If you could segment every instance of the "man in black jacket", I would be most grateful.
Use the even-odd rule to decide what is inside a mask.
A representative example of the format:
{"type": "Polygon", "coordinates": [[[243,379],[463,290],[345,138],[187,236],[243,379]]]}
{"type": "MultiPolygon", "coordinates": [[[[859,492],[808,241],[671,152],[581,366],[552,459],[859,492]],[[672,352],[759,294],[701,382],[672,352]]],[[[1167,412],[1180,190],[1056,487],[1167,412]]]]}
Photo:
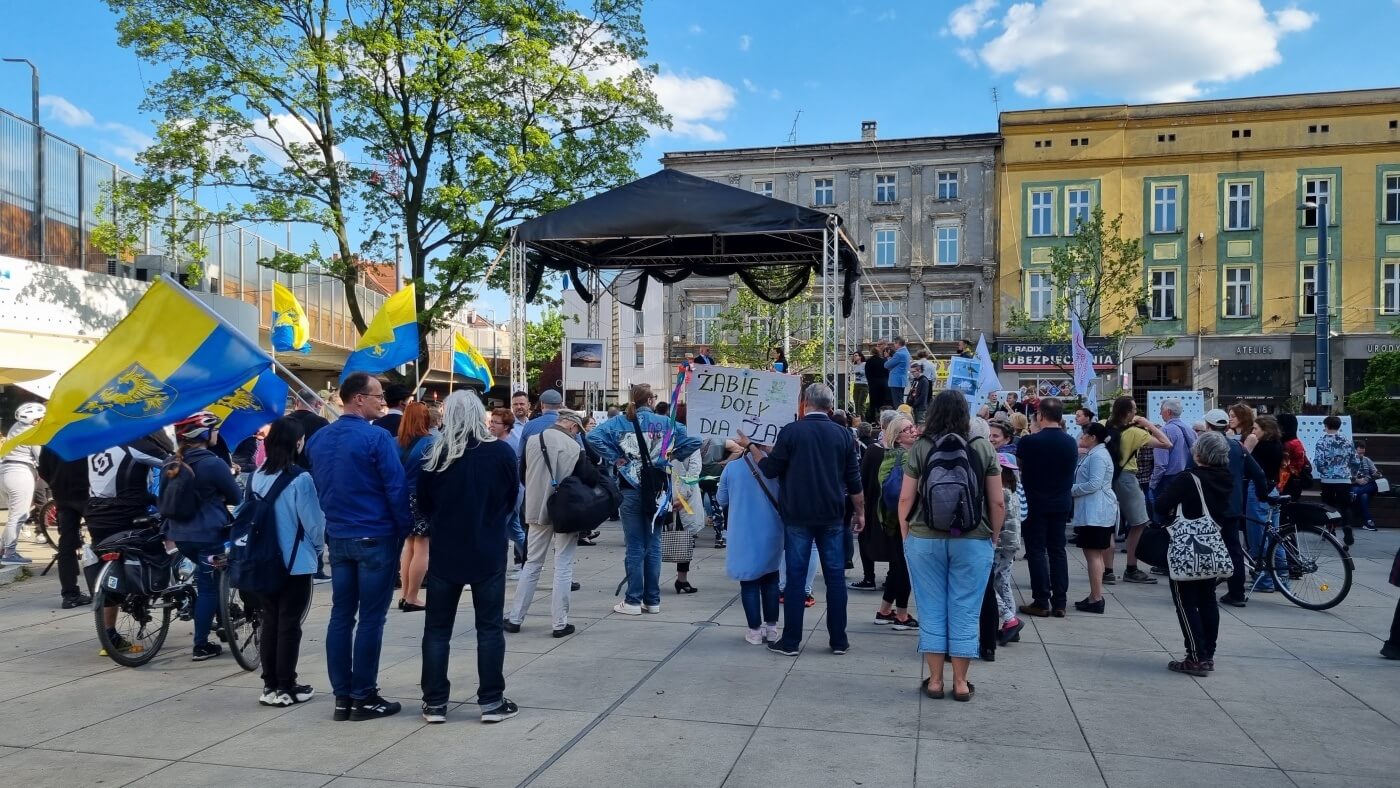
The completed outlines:
{"type": "MultiPolygon", "coordinates": [[[[1233,483],[1231,494],[1226,504],[1223,518],[1218,522],[1235,570],[1228,582],[1227,593],[1219,599],[1221,603],[1236,607],[1246,607],[1244,561],[1241,540],[1244,533],[1246,482],[1253,482],[1256,496],[1261,501],[1267,501],[1275,489],[1268,482],[1261,467],[1239,440],[1228,440],[1229,458],[1228,466],[1233,483]]],[[[1214,409],[1205,414],[1205,421],[1211,431],[1225,434],[1228,428],[1228,417],[1223,410],[1214,409]]],[[[1187,467],[1195,467],[1194,455],[1189,462],[1187,467]]]]}
{"type": "Polygon", "coordinates": [[[63,610],[91,605],[91,598],[80,589],[77,581],[79,565],[77,555],[82,545],[81,527],[83,515],[89,496],[87,457],[66,462],[51,449],[46,447],[41,450],[38,468],[39,475],[49,487],[55,505],[58,532],[57,563],[63,610]]]}

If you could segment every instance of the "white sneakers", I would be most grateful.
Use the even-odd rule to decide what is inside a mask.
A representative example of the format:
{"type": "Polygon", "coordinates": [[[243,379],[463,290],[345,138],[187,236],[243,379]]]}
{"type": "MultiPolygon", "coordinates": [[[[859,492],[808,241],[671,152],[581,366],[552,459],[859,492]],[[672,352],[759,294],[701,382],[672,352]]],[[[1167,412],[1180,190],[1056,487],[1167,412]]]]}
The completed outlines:
{"type": "Polygon", "coordinates": [[[761,625],[760,631],[763,635],[764,640],[771,643],[776,642],[780,639],[781,633],[777,624],[765,624],[761,625]]]}
{"type": "Polygon", "coordinates": [[[613,607],[613,611],[619,614],[637,616],[643,613],[658,614],[661,612],[661,605],[634,605],[623,602],[619,602],[613,607]]]}
{"type": "Polygon", "coordinates": [[[764,641],[765,632],[763,628],[757,629],[747,629],[745,637],[746,642],[753,645],[761,645],[764,641]]]}

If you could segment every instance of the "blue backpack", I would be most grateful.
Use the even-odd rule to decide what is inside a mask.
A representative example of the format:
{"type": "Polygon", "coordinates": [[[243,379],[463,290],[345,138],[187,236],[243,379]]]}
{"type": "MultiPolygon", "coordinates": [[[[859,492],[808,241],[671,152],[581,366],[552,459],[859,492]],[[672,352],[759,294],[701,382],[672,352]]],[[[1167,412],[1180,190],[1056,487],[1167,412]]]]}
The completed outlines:
{"type": "Polygon", "coordinates": [[[248,497],[232,523],[228,564],[230,584],[241,591],[266,594],[280,591],[289,575],[298,548],[306,533],[299,519],[291,551],[292,559],[284,561],[280,547],[274,506],[277,499],[293,480],[304,471],[294,465],[279,476],[264,497],[252,491],[250,480],[248,497]]]}
{"type": "Polygon", "coordinates": [[[904,475],[902,463],[896,463],[888,476],[881,486],[881,499],[886,510],[892,513],[898,511],[898,505],[902,490],[904,475]]]}

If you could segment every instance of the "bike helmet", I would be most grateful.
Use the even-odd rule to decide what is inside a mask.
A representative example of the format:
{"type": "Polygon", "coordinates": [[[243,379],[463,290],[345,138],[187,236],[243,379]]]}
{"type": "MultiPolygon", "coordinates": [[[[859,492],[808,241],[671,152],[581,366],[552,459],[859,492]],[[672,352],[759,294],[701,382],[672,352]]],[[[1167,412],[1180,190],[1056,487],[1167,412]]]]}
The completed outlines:
{"type": "Polygon", "coordinates": [[[176,422],[173,426],[177,439],[184,441],[195,440],[208,440],[210,432],[219,427],[222,421],[218,416],[207,411],[199,411],[176,422]]]}
{"type": "Polygon", "coordinates": [[[31,402],[20,405],[15,412],[15,418],[21,425],[30,426],[44,418],[46,414],[46,408],[43,404],[31,402]]]}

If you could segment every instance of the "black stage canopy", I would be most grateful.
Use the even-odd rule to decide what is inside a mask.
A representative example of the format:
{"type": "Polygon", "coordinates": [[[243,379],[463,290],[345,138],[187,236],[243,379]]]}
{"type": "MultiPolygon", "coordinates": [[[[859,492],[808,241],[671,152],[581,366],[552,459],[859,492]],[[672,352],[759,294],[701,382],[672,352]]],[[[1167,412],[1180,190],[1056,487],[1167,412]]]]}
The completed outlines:
{"type": "Polygon", "coordinates": [[[839,217],[671,169],[664,170],[524,223],[516,227],[516,241],[528,249],[526,301],[535,299],[545,268],[568,273],[582,299],[593,301],[582,271],[611,270],[624,272],[613,284],[614,295],[623,304],[640,309],[649,278],[669,285],[693,275],[723,277],[736,274],[760,297],[773,303],[782,303],[805,291],[813,271],[820,273],[824,254],[824,233],[829,229],[836,234],[835,252],[842,283],[842,314],[849,317],[861,271],[857,251],[840,227],[839,217]]]}

